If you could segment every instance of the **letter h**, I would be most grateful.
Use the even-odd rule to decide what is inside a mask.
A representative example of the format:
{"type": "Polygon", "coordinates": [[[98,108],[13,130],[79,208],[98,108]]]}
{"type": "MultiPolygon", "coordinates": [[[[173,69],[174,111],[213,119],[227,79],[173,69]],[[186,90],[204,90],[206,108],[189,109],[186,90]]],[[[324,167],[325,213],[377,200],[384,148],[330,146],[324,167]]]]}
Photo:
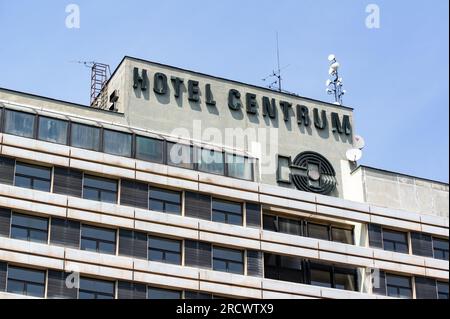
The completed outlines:
{"type": "Polygon", "coordinates": [[[146,91],[148,87],[148,79],[147,70],[143,69],[142,71],[142,75],[139,74],[139,69],[134,67],[133,76],[134,81],[133,88],[136,89],[140,86],[142,91],[146,91]]]}

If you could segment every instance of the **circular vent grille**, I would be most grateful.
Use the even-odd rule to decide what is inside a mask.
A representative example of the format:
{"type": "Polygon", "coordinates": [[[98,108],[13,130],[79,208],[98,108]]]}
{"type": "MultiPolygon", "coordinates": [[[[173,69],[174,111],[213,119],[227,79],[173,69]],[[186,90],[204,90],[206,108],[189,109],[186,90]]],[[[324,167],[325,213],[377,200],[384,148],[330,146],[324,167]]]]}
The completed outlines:
{"type": "Polygon", "coordinates": [[[292,167],[298,171],[292,174],[292,179],[297,189],[304,191],[327,195],[331,193],[335,189],[337,184],[335,171],[330,162],[326,158],[319,154],[314,152],[305,152],[298,155],[294,160],[292,167]]]}

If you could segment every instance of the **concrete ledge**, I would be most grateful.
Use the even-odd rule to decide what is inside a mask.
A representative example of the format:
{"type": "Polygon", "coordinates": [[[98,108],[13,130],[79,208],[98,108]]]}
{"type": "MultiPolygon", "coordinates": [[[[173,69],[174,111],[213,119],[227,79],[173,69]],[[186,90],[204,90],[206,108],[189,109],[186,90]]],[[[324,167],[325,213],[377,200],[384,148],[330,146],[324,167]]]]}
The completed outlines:
{"type": "Polygon", "coordinates": [[[256,229],[248,228],[240,226],[226,224],[214,222],[203,220],[199,220],[198,225],[199,230],[217,233],[223,235],[223,234],[251,239],[260,240],[260,230],[256,229]]]}
{"type": "Polygon", "coordinates": [[[135,218],[138,220],[147,221],[156,223],[169,225],[183,227],[198,230],[199,226],[199,221],[196,219],[184,217],[180,215],[176,215],[140,209],[135,209],[135,218]]]}
{"type": "Polygon", "coordinates": [[[261,233],[261,240],[264,241],[273,243],[284,244],[292,246],[296,246],[314,249],[318,250],[319,246],[319,240],[311,238],[292,235],[262,230],[261,233]]]}
{"type": "Polygon", "coordinates": [[[197,230],[188,229],[177,227],[158,224],[154,223],[138,221],[135,221],[135,229],[144,231],[155,234],[155,235],[175,237],[181,239],[189,239],[198,240],[199,236],[197,230]]]}
{"type": "Polygon", "coordinates": [[[341,209],[328,206],[321,205],[317,205],[317,212],[318,214],[322,214],[331,217],[336,217],[343,218],[343,219],[356,221],[366,223],[370,222],[370,215],[367,214],[354,211],[341,209]]]}
{"type": "Polygon", "coordinates": [[[0,292],[0,299],[10,300],[19,299],[23,299],[21,300],[28,299],[33,300],[33,299],[37,300],[42,299],[44,298],[40,298],[28,296],[23,295],[15,294],[4,292],[0,292]]]}
{"type": "Polygon", "coordinates": [[[118,256],[114,255],[110,255],[86,251],[75,249],[66,248],[65,250],[66,254],[65,258],[69,261],[74,261],[105,266],[107,266],[131,270],[133,269],[133,261],[131,258],[118,256]]]}
{"type": "Polygon", "coordinates": [[[89,275],[107,279],[112,280],[125,280],[129,281],[133,280],[133,271],[129,270],[125,270],[103,266],[87,264],[82,263],[78,262],[68,261],[64,261],[64,271],[69,272],[78,272],[84,275],[89,275]]]}
{"type": "Polygon", "coordinates": [[[26,200],[40,202],[53,205],[60,206],[66,206],[68,198],[67,196],[50,193],[12,186],[4,184],[0,184],[0,195],[8,197],[16,198],[22,200],[26,200]]]}
{"type": "Polygon", "coordinates": [[[260,278],[229,273],[210,270],[206,270],[200,269],[199,272],[199,276],[200,282],[204,281],[221,283],[225,284],[229,284],[237,286],[252,288],[261,289],[262,285],[262,278],[260,278]]]}
{"type": "Polygon", "coordinates": [[[7,134],[5,134],[2,143],[6,145],[20,148],[24,148],[35,151],[39,152],[52,153],[56,155],[60,155],[66,157],[70,157],[70,150],[68,146],[52,143],[46,142],[38,140],[21,137],[7,134]]]}
{"type": "Polygon", "coordinates": [[[361,212],[368,213],[370,212],[370,208],[369,204],[362,203],[351,201],[329,196],[321,195],[317,194],[316,197],[316,203],[319,205],[333,206],[334,207],[352,210],[361,212]]]}
{"type": "Polygon", "coordinates": [[[262,279],[262,288],[265,292],[267,290],[298,295],[313,297],[321,297],[321,287],[308,285],[275,280],[269,279],[262,279]]]}
{"type": "Polygon", "coordinates": [[[22,253],[7,251],[0,249],[0,260],[17,265],[22,265],[26,267],[37,267],[53,269],[60,270],[64,270],[64,261],[59,259],[46,257],[31,255],[26,253],[22,253]]]}
{"type": "Polygon", "coordinates": [[[262,242],[261,245],[261,250],[271,253],[285,255],[295,257],[302,257],[306,258],[319,259],[319,254],[318,250],[315,250],[283,245],[264,242],[262,242]]]}
{"type": "Polygon", "coordinates": [[[207,184],[199,183],[199,191],[202,192],[212,194],[214,197],[219,196],[231,199],[231,200],[240,201],[240,202],[245,201],[258,202],[259,198],[258,193],[254,193],[223,187],[207,184]]]}
{"type": "Polygon", "coordinates": [[[199,277],[199,270],[195,268],[188,267],[184,267],[179,265],[175,265],[163,263],[134,259],[134,270],[137,271],[156,274],[170,276],[180,277],[197,280],[199,277]]]}
{"type": "Polygon", "coordinates": [[[220,246],[231,246],[231,247],[243,250],[244,249],[260,250],[261,246],[259,240],[255,240],[236,237],[219,234],[200,231],[199,234],[199,240],[209,242],[215,245],[220,246]]]}
{"type": "Polygon", "coordinates": [[[95,175],[95,174],[99,174],[117,179],[121,177],[122,178],[131,179],[135,179],[135,171],[130,169],[120,168],[118,167],[88,162],[76,159],[70,159],[70,167],[76,169],[81,170],[88,174],[90,172],[95,175]]]}
{"type": "Polygon", "coordinates": [[[94,151],[70,147],[70,156],[75,159],[85,160],[92,162],[125,168],[134,169],[136,168],[136,163],[134,159],[112,155],[100,152],[96,152],[94,151]]]}
{"type": "Polygon", "coordinates": [[[97,224],[101,227],[103,225],[107,225],[111,226],[115,228],[119,228],[119,227],[123,228],[134,229],[134,222],[132,219],[128,219],[124,218],[107,215],[83,211],[81,210],[69,209],[67,215],[68,218],[82,221],[83,222],[88,222],[97,224]]]}
{"type": "Polygon", "coordinates": [[[63,259],[64,257],[64,247],[51,246],[44,244],[37,243],[20,240],[12,239],[4,237],[0,237],[0,249],[18,252],[19,253],[24,253],[43,256],[47,257],[63,259]]]}
{"type": "Polygon", "coordinates": [[[69,164],[69,158],[60,156],[52,155],[46,153],[36,152],[19,148],[12,147],[3,145],[1,152],[2,155],[18,158],[21,160],[28,160],[48,164],[67,167],[69,164]]]}
{"type": "Polygon", "coordinates": [[[21,200],[0,196],[0,206],[2,207],[9,208],[13,210],[18,211],[37,213],[47,215],[62,217],[66,217],[67,211],[65,207],[62,207],[36,203],[26,200],[21,200]]]}
{"type": "Polygon", "coordinates": [[[170,289],[180,289],[195,290],[193,291],[199,290],[199,281],[198,280],[180,278],[178,277],[169,277],[165,275],[161,275],[145,273],[135,271],[133,275],[133,280],[139,282],[144,283],[148,285],[158,287],[158,286],[170,289]]]}
{"type": "Polygon", "coordinates": [[[304,192],[293,189],[286,188],[274,186],[266,184],[259,184],[259,190],[260,194],[264,194],[279,197],[286,198],[299,201],[303,201],[312,203],[316,203],[316,195],[312,193],[304,192]]]}
{"type": "Polygon", "coordinates": [[[370,218],[370,222],[375,224],[379,224],[385,226],[389,226],[394,228],[410,230],[421,232],[421,224],[419,223],[411,222],[395,219],[379,216],[375,215],[371,215],[370,218]]]}
{"type": "Polygon", "coordinates": [[[199,290],[215,294],[227,296],[236,296],[253,299],[262,299],[262,291],[259,289],[246,288],[229,285],[213,283],[209,282],[205,282],[199,281],[199,290]]]}
{"type": "Polygon", "coordinates": [[[434,235],[442,236],[447,238],[448,240],[449,234],[449,230],[448,228],[444,228],[427,225],[423,225],[422,223],[420,230],[422,232],[434,235]]]}
{"type": "MultiPolygon", "coordinates": [[[[233,178],[217,175],[200,172],[198,174],[198,179],[200,183],[209,184],[235,189],[243,190],[255,193],[258,193],[259,189],[258,183],[249,181],[241,180],[233,178]]],[[[170,175],[170,169],[169,172],[170,175]]]]}
{"type": "Polygon", "coordinates": [[[68,207],[78,210],[83,210],[106,214],[121,217],[130,218],[134,218],[134,208],[130,207],[96,201],[83,199],[74,197],[68,197],[68,207]]]}
{"type": "Polygon", "coordinates": [[[371,215],[378,215],[388,217],[392,217],[401,220],[411,221],[413,222],[420,223],[421,221],[421,215],[416,213],[409,212],[393,209],[377,206],[371,205],[370,207],[370,211],[371,215]]]}

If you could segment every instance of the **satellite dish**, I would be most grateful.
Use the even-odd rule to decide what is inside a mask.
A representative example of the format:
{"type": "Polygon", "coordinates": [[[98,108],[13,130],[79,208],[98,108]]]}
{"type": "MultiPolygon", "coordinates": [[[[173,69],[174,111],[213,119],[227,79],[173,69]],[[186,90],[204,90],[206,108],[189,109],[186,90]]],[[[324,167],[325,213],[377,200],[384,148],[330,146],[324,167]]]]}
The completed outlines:
{"type": "Polygon", "coordinates": [[[362,157],[362,151],[359,149],[351,149],[347,151],[346,154],[347,159],[352,162],[356,162],[360,160],[362,157]]]}
{"type": "Polygon", "coordinates": [[[358,135],[355,135],[353,139],[353,146],[357,149],[361,150],[364,149],[365,145],[366,145],[365,142],[364,138],[358,135]]]}
{"type": "Polygon", "coordinates": [[[330,61],[330,62],[334,60],[335,60],[335,55],[334,54],[330,54],[328,57],[328,61],[330,61]]]}

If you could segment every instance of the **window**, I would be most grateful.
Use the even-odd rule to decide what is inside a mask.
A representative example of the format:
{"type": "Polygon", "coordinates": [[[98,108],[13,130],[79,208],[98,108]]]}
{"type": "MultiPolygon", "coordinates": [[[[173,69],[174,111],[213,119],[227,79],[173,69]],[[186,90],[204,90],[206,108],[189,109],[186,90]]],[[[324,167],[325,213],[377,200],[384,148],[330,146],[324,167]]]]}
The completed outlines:
{"type": "Polygon", "coordinates": [[[228,176],[241,179],[248,180],[253,180],[253,167],[252,163],[249,158],[244,157],[233,154],[226,154],[227,173],[228,176]]]}
{"type": "Polygon", "coordinates": [[[81,277],[80,279],[79,294],[79,299],[114,299],[115,295],[115,286],[114,282],[105,281],[101,280],[85,278],[81,277]]]}
{"type": "Polygon", "coordinates": [[[307,224],[308,230],[308,236],[313,238],[325,240],[329,240],[329,228],[327,225],[323,225],[311,223],[309,223],[307,224]]]}
{"type": "Polygon", "coordinates": [[[215,174],[224,175],[225,171],[224,160],[224,153],[222,152],[207,149],[198,149],[199,158],[198,163],[198,169],[201,171],[215,174]]]}
{"type": "Polygon", "coordinates": [[[291,219],[270,215],[263,215],[263,226],[264,230],[274,231],[293,235],[302,236],[302,220],[291,219]]]}
{"type": "Polygon", "coordinates": [[[194,169],[193,162],[193,147],[189,145],[182,144],[171,142],[167,142],[167,161],[169,165],[177,166],[183,168],[194,169]]]}
{"type": "Polygon", "coordinates": [[[8,266],[7,288],[7,292],[11,293],[43,298],[45,290],[45,271],[34,270],[23,268],[8,266]]]}
{"type": "Polygon", "coordinates": [[[439,239],[433,237],[433,244],[434,258],[444,260],[449,260],[449,244],[448,240],[439,239]]]}
{"type": "Polygon", "coordinates": [[[438,298],[439,299],[449,299],[449,284],[446,282],[437,282],[438,298]]]}
{"type": "Polygon", "coordinates": [[[35,115],[27,113],[18,112],[10,110],[5,110],[5,133],[10,134],[16,135],[24,137],[33,138],[34,136],[35,119],[35,115]]]}
{"type": "Polygon", "coordinates": [[[109,254],[115,254],[116,250],[116,231],[108,229],[95,227],[92,226],[82,225],[81,236],[81,250],[91,251],[100,253],[109,254]]]}
{"type": "Polygon", "coordinates": [[[356,271],[352,269],[341,268],[329,265],[325,265],[312,263],[310,265],[310,281],[311,285],[319,286],[352,291],[356,291],[356,271]]]}
{"type": "Polygon", "coordinates": [[[242,208],[242,204],[238,203],[213,199],[212,204],[212,221],[236,225],[243,225],[242,208]]]}
{"type": "Polygon", "coordinates": [[[95,127],[76,123],[71,123],[71,146],[84,149],[96,151],[100,151],[100,128],[95,127]]]}
{"type": "Polygon", "coordinates": [[[148,257],[150,261],[152,261],[181,265],[181,241],[149,236],[148,247],[149,252],[148,257]]]}
{"type": "Polygon", "coordinates": [[[332,280],[332,274],[331,267],[317,264],[311,264],[310,271],[310,284],[313,285],[323,287],[327,287],[331,288],[333,287],[332,280]]]}
{"type": "Polygon", "coordinates": [[[150,287],[148,287],[147,294],[147,298],[150,299],[181,299],[182,293],[183,292],[179,291],[165,289],[150,287]]]}
{"type": "Polygon", "coordinates": [[[332,236],[332,241],[347,244],[354,244],[353,238],[353,234],[352,230],[334,227],[331,228],[332,236]]]}
{"type": "Polygon", "coordinates": [[[131,157],[132,151],[132,135],[130,134],[114,131],[108,130],[104,130],[103,139],[103,151],[106,153],[120,156],[131,157]]]}
{"type": "Polygon", "coordinates": [[[39,217],[29,216],[21,214],[13,213],[11,223],[11,238],[16,239],[24,240],[34,242],[47,243],[48,239],[48,219],[39,217]]]}
{"type": "Polygon", "coordinates": [[[150,187],[149,194],[149,209],[155,211],[173,214],[181,215],[181,193],[176,191],[167,190],[153,187],[150,187]]]}
{"type": "Polygon", "coordinates": [[[97,177],[86,175],[84,175],[83,194],[83,198],[86,199],[104,202],[111,203],[117,203],[117,181],[104,178],[97,177]]]}
{"type": "Polygon", "coordinates": [[[401,276],[389,274],[386,274],[386,279],[387,295],[392,297],[405,298],[411,298],[412,296],[412,292],[411,279],[408,277],[401,276]]]}
{"type": "Polygon", "coordinates": [[[383,244],[384,250],[403,253],[407,253],[409,252],[408,248],[407,235],[406,233],[396,231],[385,229],[383,229],[383,244]]]}
{"type": "Polygon", "coordinates": [[[304,283],[303,276],[304,276],[303,272],[302,259],[298,257],[281,256],[272,254],[265,253],[264,258],[264,277],[271,279],[299,283],[304,283]]]}
{"type": "Polygon", "coordinates": [[[49,142],[61,144],[67,144],[68,130],[68,122],[60,120],[50,118],[46,117],[39,117],[39,122],[38,139],[49,142]]]}
{"type": "Polygon", "coordinates": [[[243,255],[242,251],[238,250],[228,249],[224,248],[214,247],[213,250],[213,270],[226,272],[238,274],[244,274],[244,266],[243,255]]]}
{"type": "Polygon", "coordinates": [[[348,269],[343,269],[334,267],[333,272],[334,280],[334,284],[333,288],[352,291],[356,291],[356,273],[354,270],[348,269]]]}
{"type": "Polygon", "coordinates": [[[51,168],[42,167],[38,166],[21,163],[16,163],[15,181],[14,186],[32,189],[41,191],[50,192],[51,186],[51,168]]]}
{"type": "Polygon", "coordinates": [[[164,141],[152,138],[148,138],[140,136],[136,136],[136,158],[139,159],[152,162],[161,163],[163,162],[163,149],[164,141]]]}

